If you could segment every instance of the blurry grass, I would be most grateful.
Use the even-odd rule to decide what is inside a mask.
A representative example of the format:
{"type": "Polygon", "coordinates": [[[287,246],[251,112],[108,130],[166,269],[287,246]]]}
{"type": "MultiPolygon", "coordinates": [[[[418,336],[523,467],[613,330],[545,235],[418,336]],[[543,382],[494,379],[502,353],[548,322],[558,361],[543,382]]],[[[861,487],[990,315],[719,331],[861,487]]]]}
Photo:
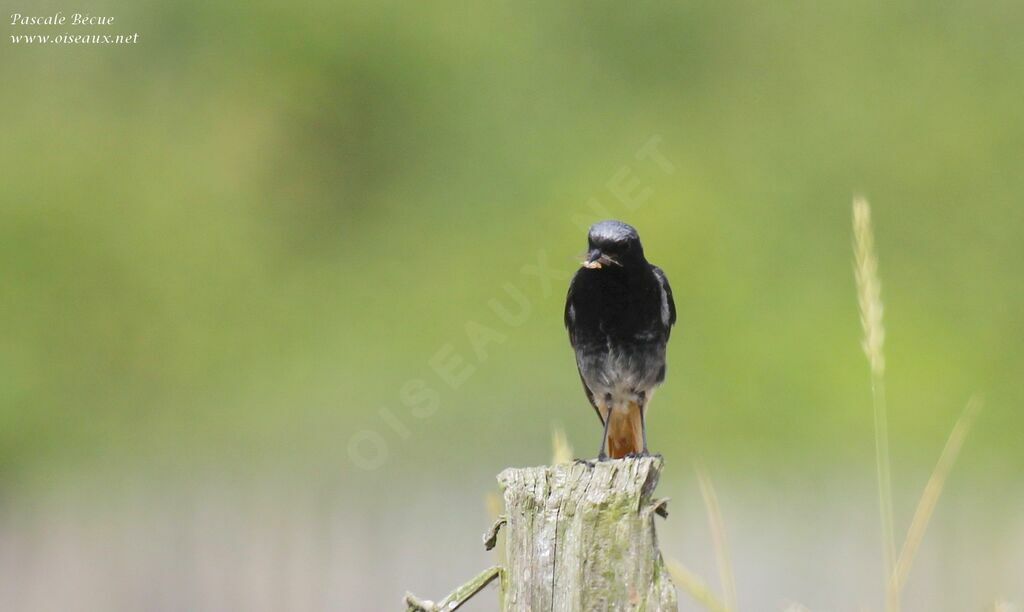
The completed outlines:
{"type": "Polygon", "coordinates": [[[899,612],[901,605],[901,595],[914,560],[945,483],[982,404],[978,396],[972,397],[954,427],[920,498],[898,558],[896,559],[886,399],[884,389],[885,362],[883,349],[884,345],[883,305],[880,297],[881,289],[869,204],[865,198],[858,196],[853,201],[854,251],[855,259],[854,267],[861,321],[864,334],[863,348],[870,364],[876,445],[876,458],[885,573],[885,607],[888,612],[899,612]]]}
{"type": "MultiPolygon", "coordinates": [[[[870,364],[876,453],[876,464],[885,574],[885,609],[889,612],[899,612],[901,595],[916,556],[947,479],[982,405],[982,400],[976,395],[970,399],[949,435],[943,450],[919,500],[898,558],[896,558],[887,411],[884,384],[885,373],[883,307],[869,203],[862,197],[855,197],[853,203],[854,249],[854,267],[861,321],[864,335],[862,347],[870,364]]],[[[734,611],[736,607],[735,581],[719,504],[711,479],[704,468],[699,465],[696,470],[709,521],[724,599],[717,599],[704,581],[676,560],[666,560],[669,572],[678,586],[710,611],[734,611]]],[[[1004,612],[1016,609],[1009,603],[996,601],[991,608],[994,612],[1004,612]]],[[[786,609],[794,612],[808,609],[800,604],[793,603],[786,609]]]]}
{"type": "Polygon", "coordinates": [[[698,466],[696,470],[703,500],[707,511],[709,524],[713,542],[725,607],[729,610],[736,610],[736,590],[734,573],[725,532],[725,527],[717,497],[711,478],[703,466],[698,466]]]}
{"type": "Polygon", "coordinates": [[[556,465],[573,462],[573,449],[564,431],[561,427],[556,425],[552,427],[552,441],[553,453],[552,464],[556,465]]]}
{"type": "Polygon", "coordinates": [[[673,581],[696,601],[709,610],[717,612],[736,612],[736,593],[734,573],[726,539],[724,523],[714,487],[708,472],[699,464],[696,471],[702,496],[707,513],[723,595],[720,601],[710,590],[706,582],[675,559],[667,559],[666,564],[673,581]]]}
{"type": "Polygon", "coordinates": [[[869,204],[865,198],[858,196],[853,201],[854,248],[855,260],[854,269],[857,288],[861,322],[864,334],[862,346],[870,364],[876,453],[876,465],[882,536],[884,573],[886,588],[886,611],[899,612],[899,601],[891,580],[895,563],[895,543],[887,411],[884,382],[885,362],[883,348],[884,344],[883,305],[880,297],[881,285],[878,275],[878,261],[875,249],[869,204]]]}
{"type": "Polygon", "coordinates": [[[983,404],[980,397],[974,396],[969,401],[950,434],[936,465],[927,483],[919,501],[898,559],[891,581],[891,589],[895,594],[897,601],[905,584],[915,557],[948,476],[958,456],[964,442],[983,404]]]}
{"type": "Polygon", "coordinates": [[[677,560],[669,558],[665,560],[667,568],[674,583],[707,609],[713,612],[730,612],[722,602],[718,600],[704,581],[677,560]]]}

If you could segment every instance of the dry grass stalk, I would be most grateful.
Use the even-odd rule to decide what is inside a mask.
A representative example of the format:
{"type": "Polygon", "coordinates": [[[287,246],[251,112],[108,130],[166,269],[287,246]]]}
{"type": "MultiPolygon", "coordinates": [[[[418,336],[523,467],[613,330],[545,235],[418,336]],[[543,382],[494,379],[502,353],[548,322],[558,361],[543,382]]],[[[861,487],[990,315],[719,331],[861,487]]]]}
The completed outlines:
{"type": "Polygon", "coordinates": [[[573,462],[573,449],[563,429],[559,426],[552,426],[552,438],[553,454],[552,465],[556,465],[573,462]]]}
{"type": "Polygon", "coordinates": [[[983,403],[980,397],[976,395],[970,399],[950,434],[941,454],[920,498],[893,574],[891,587],[898,597],[908,577],[912,564],[944,486],[946,480],[958,456],[964,442],[983,403]]]}
{"type": "Polygon", "coordinates": [[[878,261],[875,249],[870,207],[866,199],[858,195],[853,202],[854,245],[855,259],[855,275],[857,286],[861,321],[864,333],[862,346],[869,361],[873,373],[884,374],[885,364],[883,348],[885,336],[883,321],[883,305],[881,299],[881,285],[878,273],[878,261]]]}
{"type": "Polygon", "coordinates": [[[716,493],[709,475],[703,467],[698,466],[696,470],[701,491],[707,512],[723,594],[725,609],[732,611],[736,611],[736,591],[734,574],[728,547],[724,524],[716,493]]]}
{"type": "Polygon", "coordinates": [[[666,566],[673,581],[677,586],[686,592],[696,601],[712,612],[732,612],[721,602],[714,595],[704,581],[679,562],[673,559],[666,559],[666,566]]]}
{"type": "Polygon", "coordinates": [[[898,594],[892,588],[894,583],[891,579],[895,565],[895,544],[891,476],[891,466],[889,451],[887,410],[884,386],[885,363],[883,350],[884,344],[883,307],[881,299],[881,285],[878,274],[878,259],[875,251],[870,209],[867,200],[859,196],[853,200],[854,248],[855,260],[854,269],[864,337],[862,345],[869,362],[872,376],[872,389],[876,451],[876,464],[883,546],[884,573],[886,588],[886,608],[888,612],[899,612],[898,594]]]}

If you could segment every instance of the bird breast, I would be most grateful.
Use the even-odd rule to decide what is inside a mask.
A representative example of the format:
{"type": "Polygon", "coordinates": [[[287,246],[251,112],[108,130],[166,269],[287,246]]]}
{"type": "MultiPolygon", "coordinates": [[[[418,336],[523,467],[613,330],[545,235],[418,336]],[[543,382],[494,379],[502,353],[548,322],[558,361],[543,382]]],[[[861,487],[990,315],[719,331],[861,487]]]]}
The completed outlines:
{"type": "Polygon", "coordinates": [[[664,341],[618,343],[609,338],[604,346],[593,344],[580,345],[576,350],[577,361],[580,371],[586,385],[596,397],[603,397],[609,394],[616,398],[635,399],[640,395],[648,392],[660,383],[663,376],[665,363],[665,345],[664,341]]]}

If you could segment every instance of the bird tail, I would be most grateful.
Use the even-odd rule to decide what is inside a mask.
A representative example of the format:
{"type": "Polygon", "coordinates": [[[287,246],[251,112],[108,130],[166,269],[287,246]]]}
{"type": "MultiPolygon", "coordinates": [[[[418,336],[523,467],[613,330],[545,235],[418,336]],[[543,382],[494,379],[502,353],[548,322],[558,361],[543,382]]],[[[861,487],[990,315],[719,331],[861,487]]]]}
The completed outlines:
{"type": "Polygon", "coordinates": [[[607,444],[609,457],[613,459],[621,458],[632,453],[640,454],[643,449],[643,424],[641,416],[641,406],[635,402],[630,402],[626,411],[611,409],[608,414],[610,421],[608,425],[607,444]]]}

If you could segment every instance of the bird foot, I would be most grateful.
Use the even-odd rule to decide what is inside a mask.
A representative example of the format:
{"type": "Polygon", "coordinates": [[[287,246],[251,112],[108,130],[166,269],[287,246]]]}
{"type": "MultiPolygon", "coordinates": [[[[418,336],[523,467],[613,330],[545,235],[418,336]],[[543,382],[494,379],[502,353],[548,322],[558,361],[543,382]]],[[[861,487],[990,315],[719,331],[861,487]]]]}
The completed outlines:
{"type": "Polygon", "coordinates": [[[637,453],[635,452],[625,455],[625,458],[635,459],[638,458],[650,457],[663,458],[660,453],[652,454],[645,448],[641,452],[637,453]]]}
{"type": "Polygon", "coordinates": [[[572,462],[575,464],[581,464],[585,465],[589,468],[595,467],[595,462],[591,460],[577,458],[572,462]]]}

